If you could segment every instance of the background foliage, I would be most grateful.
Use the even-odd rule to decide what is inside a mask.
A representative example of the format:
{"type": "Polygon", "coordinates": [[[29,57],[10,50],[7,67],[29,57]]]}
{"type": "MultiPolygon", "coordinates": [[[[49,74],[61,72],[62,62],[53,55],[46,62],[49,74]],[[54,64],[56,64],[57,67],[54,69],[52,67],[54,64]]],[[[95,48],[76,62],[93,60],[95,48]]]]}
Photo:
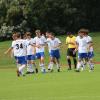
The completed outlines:
{"type": "Polygon", "coordinates": [[[1,28],[3,24],[6,23],[6,25],[12,27],[12,26],[16,27],[25,31],[27,30],[31,30],[32,31],[38,28],[39,28],[43,31],[50,30],[60,34],[66,33],[64,32],[68,31],[77,31],[80,27],[84,27],[88,28],[92,31],[100,31],[100,27],[99,29],[100,23],[99,21],[100,17],[100,12],[99,14],[100,8],[100,0],[0,0],[0,26],[1,28]]]}

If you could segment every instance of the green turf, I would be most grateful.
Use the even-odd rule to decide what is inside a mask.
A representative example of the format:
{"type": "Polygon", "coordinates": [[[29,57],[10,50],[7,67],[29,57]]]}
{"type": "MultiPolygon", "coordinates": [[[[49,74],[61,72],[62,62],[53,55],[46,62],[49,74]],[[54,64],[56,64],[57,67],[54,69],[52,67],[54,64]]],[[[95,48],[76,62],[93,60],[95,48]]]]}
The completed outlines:
{"type": "Polygon", "coordinates": [[[87,69],[86,71],[79,73],[77,73],[73,71],[68,72],[67,70],[63,69],[63,71],[59,73],[58,73],[55,71],[54,73],[40,74],[42,73],[35,75],[31,75],[24,77],[16,77],[15,70],[16,69],[1,69],[0,72],[0,100],[85,100],[100,100],[100,87],[99,70],[100,70],[99,66],[96,66],[95,72],[89,73],[87,69]]]}
{"type": "MultiPolygon", "coordinates": [[[[100,69],[99,65],[95,65],[95,69],[94,72],[90,72],[89,73],[88,68],[83,72],[77,73],[73,71],[75,70],[69,71],[67,71],[65,66],[62,65],[66,65],[66,49],[64,42],[65,44],[65,36],[60,36],[62,37],[59,37],[63,43],[61,50],[61,58],[62,70],[59,74],[56,70],[52,73],[48,73],[44,74],[40,73],[39,74],[29,75],[25,77],[19,77],[19,79],[16,75],[15,62],[13,59],[11,59],[9,55],[4,55],[4,51],[10,46],[11,41],[1,42],[0,43],[0,100],[100,100],[100,77],[99,79],[100,74],[99,73],[100,69]]],[[[95,51],[95,61],[98,62],[100,61],[100,47],[99,49],[100,44],[99,40],[100,36],[99,33],[91,33],[92,37],[93,36],[95,51]]],[[[48,62],[48,56],[46,52],[46,65],[48,62]]]]}

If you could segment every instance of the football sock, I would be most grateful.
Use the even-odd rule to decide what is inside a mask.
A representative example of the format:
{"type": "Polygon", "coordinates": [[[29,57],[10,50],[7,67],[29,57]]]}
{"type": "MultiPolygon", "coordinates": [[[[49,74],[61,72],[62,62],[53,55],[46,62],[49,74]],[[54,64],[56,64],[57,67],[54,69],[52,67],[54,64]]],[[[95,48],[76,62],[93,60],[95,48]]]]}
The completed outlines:
{"type": "Polygon", "coordinates": [[[94,68],[94,63],[90,62],[89,63],[90,70],[93,70],[94,68]]]}
{"type": "Polygon", "coordinates": [[[71,60],[69,59],[67,59],[69,68],[71,69],[71,60]]]}
{"type": "Polygon", "coordinates": [[[60,70],[60,64],[58,62],[56,65],[58,70],[59,68],[60,70]]]}
{"type": "Polygon", "coordinates": [[[42,73],[43,72],[45,71],[45,68],[43,63],[41,64],[40,65],[42,73]]]}
{"type": "Polygon", "coordinates": [[[50,69],[53,69],[53,62],[50,62],[50,69]]]}
{"type": "Polygon", "coordinates": [[[75,70],[77,66],[77,62],[76,58],[73,58],[74,64],[74,65],[75,70]]]}
{"type": "Polygon", "coordinates": [[[29,72],[33,72],[34,71],[32,65],[33,64],[28,64],[27,67],[27,71],[29,72]]]}
{"type": "Polygon", "coordinates": [[[23,65],[19,67],[19,73],[20,71],[23,76],[23,69],[24,69],[26,65],[23,65]]]}
{"type": "Polygon", "coordinates": [[[51,67],[50,65],[51,61],[48,66],[49,71],[51,67]]]}
{"type": "Polygon", "coordinates": [[[81,62],[78,62],[77,65],[77,70],[80,70],[81,64],[81,62]]]}
{"type": "Polygon", "coordinates": [[[83,61],[81,61],[81,67],[85,68],[85,65],[83,61]]]}

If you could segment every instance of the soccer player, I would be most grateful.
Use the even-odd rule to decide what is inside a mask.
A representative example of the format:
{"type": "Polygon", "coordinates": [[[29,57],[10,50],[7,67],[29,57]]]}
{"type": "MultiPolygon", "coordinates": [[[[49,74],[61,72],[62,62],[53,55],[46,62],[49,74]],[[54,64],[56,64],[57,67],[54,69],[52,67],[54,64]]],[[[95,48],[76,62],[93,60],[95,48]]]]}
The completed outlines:
{"type": "Polygon", "coordinates": [[[53,69],[53,66],[54,62],[56,62],[57,67],[57,71],[60,72],[60,60],[59,62],[60,57],[60,53],[59,48],[61,45],[61,41],[57,38],[55,37],[53,33],[51,33],[50,36],[50,40],[46,42],[48,42],[51,49],[49,50],[51,50],[50,53],[50,62],[49,69],[52,73],[53,69]],[[55,60],[56,60],[57,61],[55,61],[55,60]]]}
{"type": "Polygon", "coordinates": [[[22,40],[21,37],[20,33],[16,33],[16,34],[15,38],[16,36],[16,40],[12,42],[12,43],[11,47],[4,53],[6,54],[11,50],[13,49],[14,55],[16,57],[17,65],[20,65],[18,66],[20,67],[17,66],[17,76],[23,75],[24,76],[23,70],[26,66],[27,63],[26,58],[26,44],[25,40],[22,40]]]}
{"type": "Polygon", "coordinates": [[[77,70],[75,71],[79,72],[81,67],[82,67],[82,71],[84,67],[83,65],[83,61],[87,59],[87,42],[88,44],[86,37],[85,38],[84,33],[87,31],[84,29],[80,29],[78,33],[79,36],[76,37],[77,50],[76,48],[75,51],[78,50],[78,57],[77,70]]]}
{"type": "Polygon", "coordinates": [[[26,74],[30,74],[34,73],[33,65],[34,65],[36,73],[38,73],[38,70],[35,63],[35,47],[31,46],[31,42],[34,41],[32,37],[31,39],[31,33],[30,32],[26,32],[26,36],[27,48],[27,70],[26,74]]]}
{"type": "Polygon", "coordinates": [[[74,63],[74,67],[76,70],[77,63],[76,56],[76,52],[74,52],[74,51],[76,47],[76,38],[73,34],[72,32],[68,32],[67,35],[68,35],[66,39],[66,45],[68,46],[67,53],[67,58],[68,66],[69,66],[68,70],[71,70],[71,56],[73,59],[74,63]]]}
{"type": "Polygon", "coordinates": [[[88,35],[89,31],[87,30],[84,35],[85,35],[86,38],[88,43],[87,47],[88,49],[88,62],[90,69],[89,71],[91,72],[94,68],[94,64],[93,60],[94,54],[93,44],[92,37],[91,37],[88,35]]]}
{"type": "Polygon", "coordinates": [[[36,58],[40,60],[39,63],[40,63],[41,71],[41,72],[45,73],[46,71],[44,61],[44,55],[45,57],[44,53],[44,49],[46,45],[46,39],[43,35],[42,37],[41,34],[40,30],[36,30],[35,33],[36,33],[36,37],[34,39],[33,46],[35,46],[36,50],[36,58]]]}

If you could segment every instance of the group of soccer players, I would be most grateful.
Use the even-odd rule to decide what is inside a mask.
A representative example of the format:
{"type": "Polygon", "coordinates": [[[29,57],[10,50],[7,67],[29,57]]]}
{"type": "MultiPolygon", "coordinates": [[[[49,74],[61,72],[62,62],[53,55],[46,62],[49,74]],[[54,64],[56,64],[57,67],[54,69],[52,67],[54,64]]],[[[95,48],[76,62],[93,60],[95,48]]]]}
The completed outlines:
{"type": "Polygon", "coordinates": [[[74,67],[76,70],[76,72],[79,72],[84,70],[87,63],[88,66],[89,64],[89,71],[93,71],[94,69],[93,57],[94,57],[93,47],[93,43],[92,38],[88,35],[89,31],[86,29],[80,29],[78,32],[78,36],[76,37],[70,32],[68,32],[68,37],[66,39],[66,44],[68,45],[67,56],[68,66],[69,66],[68,70],[71,70],[71,56],[73,59],[74,63],[74,67]],[[78,61],[77,63],[76,56],[76,52],[78,52],[78,61]]]}
{"type": "MultiPolygon", "coordinates": [[[[38,73],[38,67],[36,63],[36,60],[39,59],[39,65],[42,73],[51,72],[53,72],[54,68],[53,68],[55,63],[57,70],[59,73],[61,69],[60,62],[60,48],[62,43],[61,42],[58,38],[56,38],[53,32],[46,32],[46,34],[42,36],[40,30],[36,30],[35,33],[36,35],[33,39],[30,32],[26,32],[22,40],[21,35],[19,32],[15,32],[12,36],[13,39],[11,47],[4,53],[6,54],[10,52],[12,53],[16,61],[17,69],[17,76],[25,75],[24,70],[26,67],[27,69],[26,75],[27,74],[38,73]],[[45,63],[45,47],[48,47],[49,57],[48,71],[47,69],[46,71],[45,63]]],[[[86,29],[80,29],[78,33],[78,36],[76,37],[70,32],[68,32],[66,40],[67,47],[68,45],[67,56],[68,66],[69,66],[68,70],[71,70],[71,56],[73,59],[75,67],[75,71],[78,72],[81,70],[79,69],[83,70],[85,69],[85,65],[89,63],[90,69],[91,72],[94,68],[93,57],[94,57],[93,50],[93,44],[92,39],[89,35],[88,37],[88,30],[86,29]],[[78,50],[78,61],[77,63],[76,53],[78,50]]]]}

